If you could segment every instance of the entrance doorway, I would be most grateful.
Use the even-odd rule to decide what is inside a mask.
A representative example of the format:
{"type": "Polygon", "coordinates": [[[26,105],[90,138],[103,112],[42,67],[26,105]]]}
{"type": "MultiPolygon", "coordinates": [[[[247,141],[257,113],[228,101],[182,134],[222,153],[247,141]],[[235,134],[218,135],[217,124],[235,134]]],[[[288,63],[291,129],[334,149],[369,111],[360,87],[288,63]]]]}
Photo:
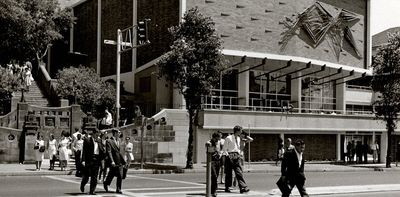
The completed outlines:
{"type": "MultiPolygon", "coordinates": [[[[342,135],[341,140],[341,160],[347,163],[372,163],[373,159],[371,150],[370,146],[374,143],[372,134],[364,134],[356,133],[354,134],[350,134],[342,135]],[[358,156],[357,158],[357,154],[358,152],[358,156]],[[366,158],[365,156],[366,153],[366,158]]],[[[380,148],[380,135],[375,135],[375,141],[377,141],[380,148]]],[[[379,161],[379,152],[378,154],[378,163],[379,161]]]]}

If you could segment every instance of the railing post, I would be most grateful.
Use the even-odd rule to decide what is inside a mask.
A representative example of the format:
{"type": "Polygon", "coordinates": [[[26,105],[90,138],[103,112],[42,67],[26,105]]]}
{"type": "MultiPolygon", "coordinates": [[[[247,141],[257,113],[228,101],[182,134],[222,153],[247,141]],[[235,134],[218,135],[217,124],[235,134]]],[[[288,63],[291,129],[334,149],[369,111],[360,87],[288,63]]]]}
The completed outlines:
{"type": "Polygon", "coordinates": [[[211,154],[210,152],[212,148],[211,147],[206,145],[206,151],[207,149],[206,153],[207,157],[206,164],[206,197],[210,197],[211,195],[211,154]]]}

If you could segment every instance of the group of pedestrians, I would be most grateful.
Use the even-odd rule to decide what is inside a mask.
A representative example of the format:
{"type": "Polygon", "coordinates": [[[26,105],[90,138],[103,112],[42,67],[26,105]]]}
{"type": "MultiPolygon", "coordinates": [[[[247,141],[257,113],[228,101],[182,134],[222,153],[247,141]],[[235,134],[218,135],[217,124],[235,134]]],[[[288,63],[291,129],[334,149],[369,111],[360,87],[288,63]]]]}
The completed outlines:
{"type": "Polygon", "coordinates": [[[82,178],[80,186],[80,191],[84,193],[86,184],[90,181],[90,187],[89,194],[94,195],[98,182],[98,178],[103,181],[103,186],[105,191],[108,192],[108,189],[114,177],[116,177],[116,193],[122,194],[122,179],[126,176],[126,172],[130,165],[130,162],[134,159],[132,151],[133,149],[133,145],[130,141],[129,137],[125,137],[125,144],[124,155],[121,150],[123,141],[122,143],[120,139],[121,133],[118,129],[112,129],[112,136],[107,139],[105,131],[100,131],[96,129],[83,139],[82,156],[82,160],[81,165],[83,169],[82,172],[82,178]],[[103,179],[101,179],[101,174],[103,174],[103,179]],[[109,169],[108,174],[107,169],[109,169]]]}
{"type": "Polygon", "coordinates": [[[368,163],[368,154],[372,153],[373,159],[373,163],[379,162],[378,161],[379,146],[377,141],[370,145],[368,145],[367,141],[364,141],[364,144],[362,144],[362,141],[356,141],[352,140],[347,143],[346,148],[346,152],[345,154],[347,158],[347,162],[349,163],[353,163],[354,162],[359,164],[364,163],[368,163]]]}
{"type": "MultiPolygon", "coordinates": [[[[238,184],[240,193],[246,193],[250,191],[243,175],[244,150],[245,144],[254,140],[248,134],[244,132],[241,126],[235,126],[233,129],[233,134],[228,135],[226,138],[222,139],[222,133],[218,131],[212,134],[212,138],[206,142],[207,151],[211,155],[211,159],[210,163],[211,167],[211,197],[217,197],[218,179],[221,167],[225,167],[225,192],[231,192],[231,189],[233,180],[232,171],[233,171],[238,184]]],[[[308,197],[305,187],[304,160],[303,153],[305,148],[305,144],[303,140],[297,140],[293,146],[291,138],[287,138],[286,143],[279,147],[279,154],[282,154],[281,165],[281,176],[277,183],[278,186],[282,193],[282,197],[289,197],[294,186],[297,186],[299,192],[302,197],[308,197]]]]}
{"type": "Polygon", "coordinates": [[[254,140],[249,135],[244,132],[241,126],[235,126],[233,129],[233,134],[228,135],[225,139],[221,140],[222,134],[221,132],[217,132],[212,135],[212,139],[207,142],[206,145],[212,155],[211,158],[211,192],[212,196],[216,196],[216,191],[218,187],[218,178],[220,171],[221,167],[223,167],[225,175],[225,192],[231,192],[231,188],[233,184],[233,180],[232,171],[233,171],[235,175],[235,179],[237,182],[239,187],[240,193],[246,193],[250,191],[245,181],[242,168],[244,160],[244,148],[246,143],[254,140]]]}
{"type": "Polygon", "coordinates": [[[57,156],[60,163],[61,172],[62,171],[66,170],[67,162],[71,153],[70,146],[72,140],[69,136],[68,132],[64,131],[62,131],[60,140],[58,141],[56,140],[53,134],[49,134],[49,139],[46,146],[43,134],[39,132],[37,134],[37,138],[34,144],[36,171],[40,171],[42,167],[42,162],[44,159],[45,151],[47,147],[48,153],[48,155],[50,162],[49,170],[54,170],[55,160],[56,162],[57,158],[57,156]]]}

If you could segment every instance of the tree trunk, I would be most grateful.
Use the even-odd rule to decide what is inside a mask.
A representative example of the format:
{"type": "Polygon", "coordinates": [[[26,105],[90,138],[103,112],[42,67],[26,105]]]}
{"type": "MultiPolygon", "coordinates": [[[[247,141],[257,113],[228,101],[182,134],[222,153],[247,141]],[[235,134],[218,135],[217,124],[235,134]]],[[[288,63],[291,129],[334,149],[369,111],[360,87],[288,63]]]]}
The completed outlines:
{"type": "Polygon", "coordinates": [[[189,134],[188,143],[187,156],[186,169],[193,169],[193,147],[194,147],[193,143],[194,135],[193,137],[193,132],[194,114],[194,110],[192,109],[188,109],[189,115],[189,134]]]}
{"type": "Polygon", "coordinates": [[[391,155],[392,143],[392,134],[394,130],[395,126],[394,119],[392,118],[388,118],[387,121],[387,127],[388,131],[387,136],[387,149],[386,164],[386,168],[391,168],[391,163],[392,159],[391,155]]]}

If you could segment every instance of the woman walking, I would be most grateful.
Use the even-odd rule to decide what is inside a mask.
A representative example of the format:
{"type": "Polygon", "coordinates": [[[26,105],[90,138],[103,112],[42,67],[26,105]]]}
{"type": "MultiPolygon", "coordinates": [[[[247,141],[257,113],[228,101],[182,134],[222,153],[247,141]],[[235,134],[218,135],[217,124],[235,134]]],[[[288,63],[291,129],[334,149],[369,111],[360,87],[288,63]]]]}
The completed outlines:
{"type": "Polygon", "coordinates": [[[37,135],[37,141],[36,139],[34,147],[35,151],[35,157],[36,171],[40,171],[41,169],[41,165],[44,158],[45,144],[44,140],[43,139],[43,135],[39,133],[37,135]]]}
{"type": "Polygon", "coordinates": [[[66,170],[67,164],[68,159],[69,161],[69,152],[67,147],[68,147],[70,143],[70,139],[68,138],[68,134],[66,131],[62,131],[61,138],[58,146],[59,148],[59,156],[61,171],[62,171],[66,170]]]}
{"type": "Polygon", "coordinates": [[[54,165],[56,157],[57,151],[57,143],[56,139],[55,139],[53,134],[50,134],[50,138],[48,142],[48,153],[50,161],[50,165],[49,170],[54,170],[54,165]]]}

